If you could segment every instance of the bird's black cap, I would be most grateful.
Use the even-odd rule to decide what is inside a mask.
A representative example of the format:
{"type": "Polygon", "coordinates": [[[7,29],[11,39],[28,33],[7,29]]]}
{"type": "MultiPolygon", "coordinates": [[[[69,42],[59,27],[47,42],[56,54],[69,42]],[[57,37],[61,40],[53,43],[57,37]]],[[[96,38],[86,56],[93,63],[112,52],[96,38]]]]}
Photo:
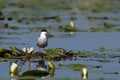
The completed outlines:
{"type": "Polygon", "coordinates": [[[42,29],[41,32],[47,32],[47,30],[46,29],[42,29]]]}

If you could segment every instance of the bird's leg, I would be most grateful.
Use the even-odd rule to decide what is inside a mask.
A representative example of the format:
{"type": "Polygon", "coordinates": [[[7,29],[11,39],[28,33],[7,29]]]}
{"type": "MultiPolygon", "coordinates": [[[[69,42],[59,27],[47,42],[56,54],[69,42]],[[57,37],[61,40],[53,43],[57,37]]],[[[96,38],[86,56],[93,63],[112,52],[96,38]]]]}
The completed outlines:
{"type": "Polygon", "coordinates": [[[45,48],[43,48],[43,53],[45,53],[45,48]]]}
{"type": "Polygon", "coordinates": [[[42,52],[41,48],[38,48],[40,53],[42,52]]]}
{"type": "Polygon", "coordinates": [[[39,48],[40,52],[43,53],[45,52],[45,48],[41,48],[43,49],[39,48]]]}

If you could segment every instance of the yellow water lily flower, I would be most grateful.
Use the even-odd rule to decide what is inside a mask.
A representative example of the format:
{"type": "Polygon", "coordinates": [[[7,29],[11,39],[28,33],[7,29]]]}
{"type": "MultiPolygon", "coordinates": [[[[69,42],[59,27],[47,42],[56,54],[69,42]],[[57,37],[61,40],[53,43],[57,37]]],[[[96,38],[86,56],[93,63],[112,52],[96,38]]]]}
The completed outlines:
{"type": "Polygon", "coordinates": [[[74,24],[71,20],[70,25],[73,29],[74,25],[74,24]]]}
{"type": "Polygon", "coordinates": [[[13,61],[10,67],[10,72],[11,76],[14,76],[18,74],[18,65],[14,62],[13,61]]]}
{"type": "Polygon", "coordinates": [[[83,79],[87,79],[88,75],[88,69],[87,68],[83,68],[82,71],[81,75],[83,79]]]}

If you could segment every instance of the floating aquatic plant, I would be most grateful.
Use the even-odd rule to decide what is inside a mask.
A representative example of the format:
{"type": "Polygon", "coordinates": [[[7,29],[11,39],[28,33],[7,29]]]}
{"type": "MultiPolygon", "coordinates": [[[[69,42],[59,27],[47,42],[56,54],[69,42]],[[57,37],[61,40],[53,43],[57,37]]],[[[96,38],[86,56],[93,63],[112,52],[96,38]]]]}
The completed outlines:
{"type": "Polygon", "coordinates": [[[68,32],[75,31],[73,32],[78,31],[78,28],[76,28],[73,22],[70,22],[70,24],[66,25],[64,28],[65,31],[68,32]]]}
{"type": "Polygon", "coordinates": [[[54,49],[48,49],[44,50],[47,52],[45,53],[51,55],[52,54],[53,55],[62,54],[66,53],[66,50],[62,48],[58,48],[54,49]]]}
{"type": "Polygon", "coordinates": [[[5,48],[0,48],[0,57],[10,57],[12,54],[11,50],[3,49],[5,48]]]}
{"type": "Polygon", "coordinates": [[[103,25],[104,28],[112,28],[116,25],[115,24],[104,22],[103,25]]]}
{"type": "Polygon", "coordinates": [[[24,72],[21,76],[21,77],[26,76],[41,77],[46,76],[49,74],[49,73],[45,71],[37,70],[31,70],[24,72]]]}
{"type": "Polygon", "coordinates": [[[32,27],[28,28],[28,30],[36,32],[37,31],[41,31],[41,30],[46,28],[43,26],[34,26],[36,27],[32,27]]]}
{"type": "Polygon", "coordinates": [[[101,62],[106,63],[111,61],[108,59],[103,59],[98,61],[101,62]]]}
{"type": "Polygon", "coordinates": [[[75,71],[81,71],[82,69],[83,68],[87,66],[83,64],[67,64],[69,65],[65,65],[65,66],[74,70],[75,71]]]}
{"type": "Polygon", "coordinates": [[[58,28],[65,31],[66,32],[74,32],[79,30],[80,29],[76,28],[73,22],[70,22],[70,23],[64,26],[60,25],[59,24],[58,28]]]}
{"type": "Polygon", "coordinates": [[[50,17],[44,17],[41,19],[45,21],[48,20],[56,20],[58,22],[62,21],[60,20],[62,19],[58,16],[52,16],[50,17]]]}
{"type": "Polygon", "coordinates": [[[105,47],[101,46],[100,48],[100,52],[104,52],[105,51],[105,47]]]}
{"type": "Polygon", "coordinates": [[[4,20],[5,19],[2,11],[0,9],[0,20],[4,20]]]}
{"type": "Polygon", "coordinates": [[[76,54],[80,57],[87,58],[87,57],[91,57],[92,55],[90,51],[78,51],[76,54]]]}

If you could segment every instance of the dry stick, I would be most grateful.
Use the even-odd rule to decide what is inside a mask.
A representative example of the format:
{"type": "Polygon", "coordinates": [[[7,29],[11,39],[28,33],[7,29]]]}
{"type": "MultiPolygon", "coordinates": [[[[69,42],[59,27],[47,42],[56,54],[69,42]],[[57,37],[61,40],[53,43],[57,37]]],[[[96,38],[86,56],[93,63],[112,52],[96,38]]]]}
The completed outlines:
{"type": "Polygon", "coordinates": [[[31,60],[29,61],[28,70],[32,69],[31,68],[31,60]]]}
{"type": "Polygon", "coordinates": [[[23,60],[18,71],[20,73],[22,69],[23,66],[27,60],[27,58],[29,54],[30,53],[26,53],[24,57],[23,56],[23,60]]]}

